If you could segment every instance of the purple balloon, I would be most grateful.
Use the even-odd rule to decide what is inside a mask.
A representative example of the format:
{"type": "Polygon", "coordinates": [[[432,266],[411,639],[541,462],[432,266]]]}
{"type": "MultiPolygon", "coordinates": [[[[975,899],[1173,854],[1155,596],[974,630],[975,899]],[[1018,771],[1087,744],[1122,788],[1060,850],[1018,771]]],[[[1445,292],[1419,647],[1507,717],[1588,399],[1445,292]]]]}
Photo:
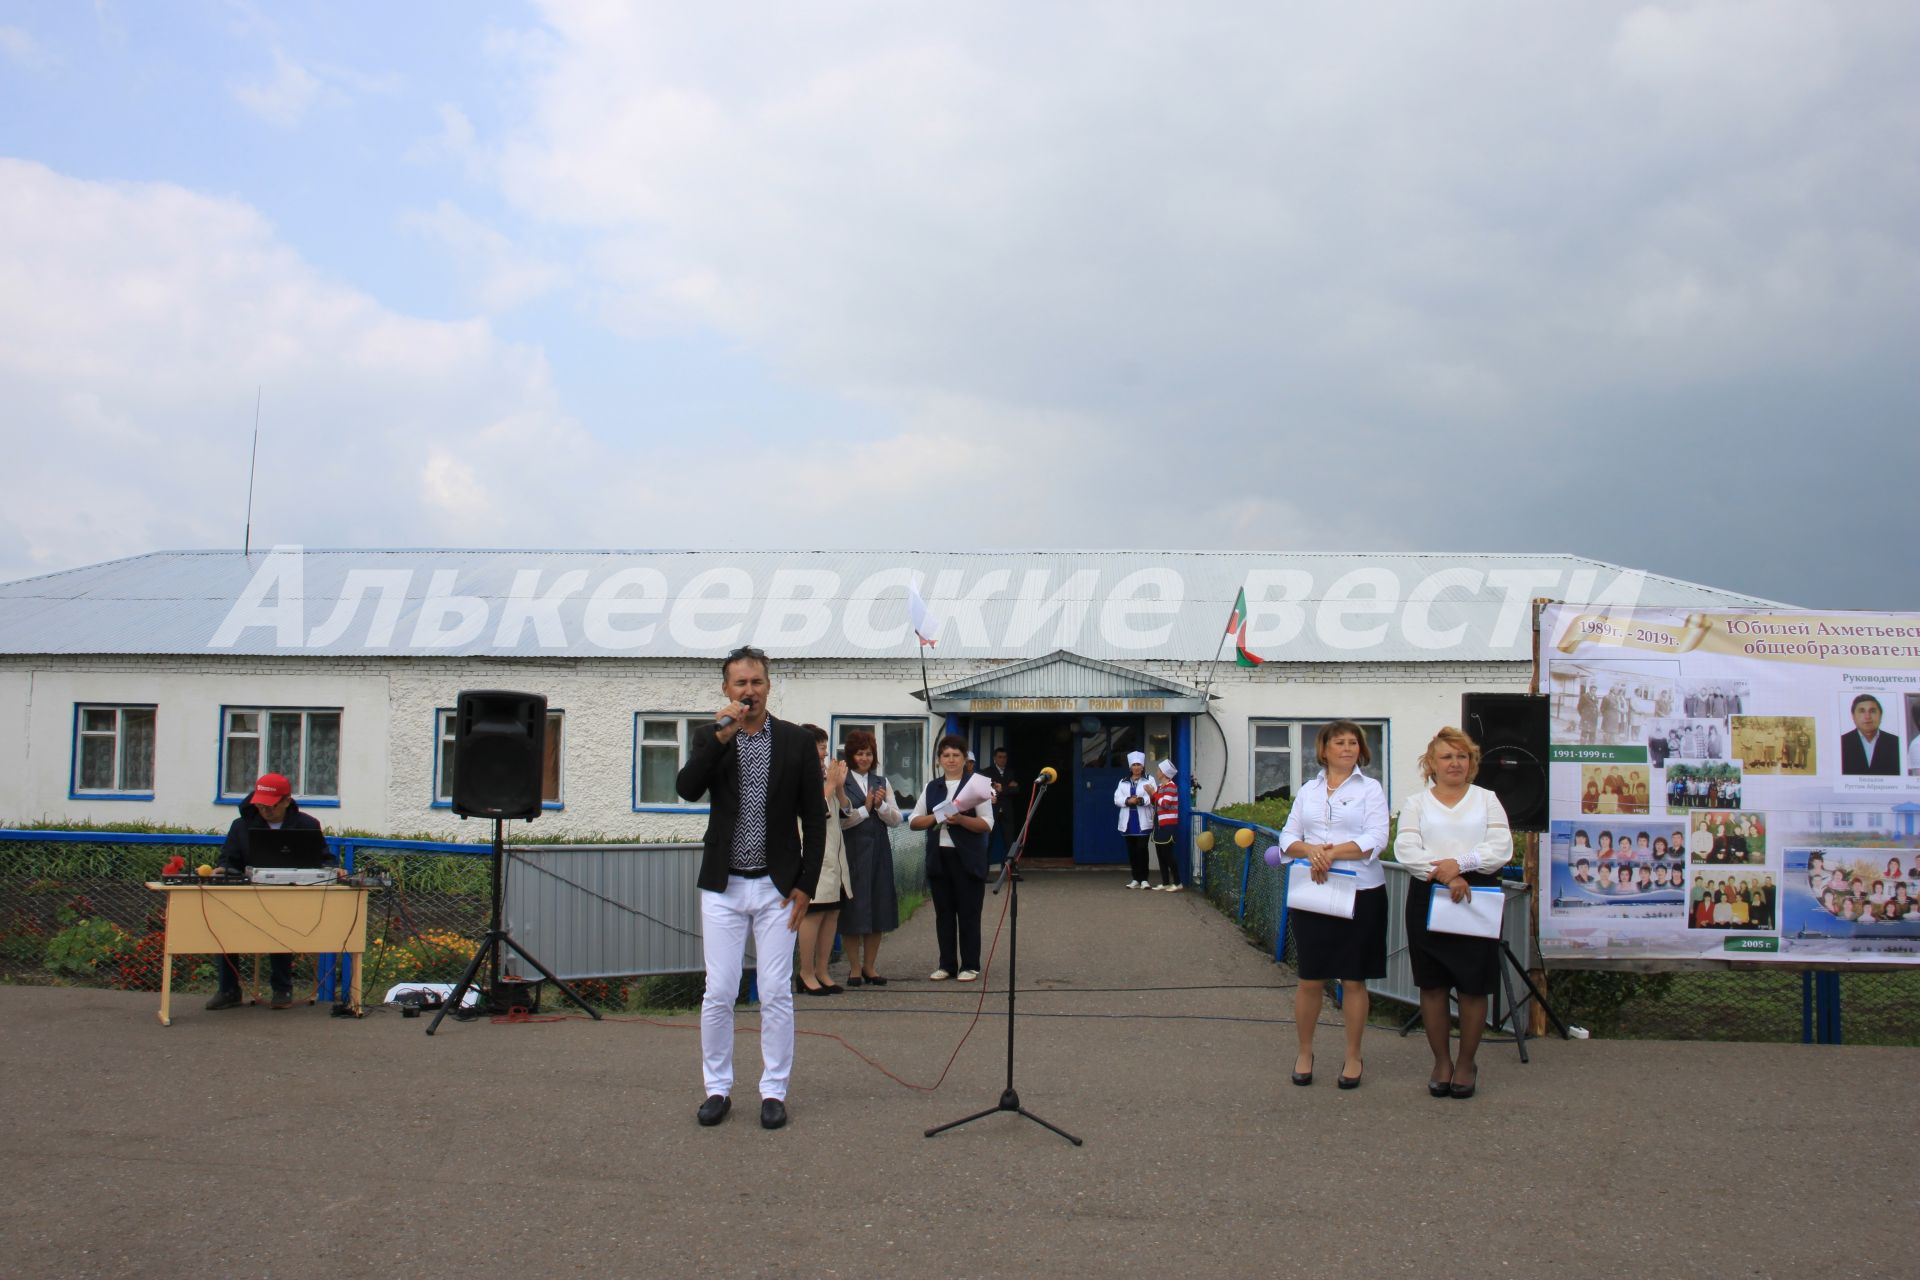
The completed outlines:
{"type": "Polygon", "coordinates": [[[1281,849],[1276,845],[1268,847],[1263,856],[1268,866],[1277,868],[1282,864],[1283,856],[1281,849]]]}

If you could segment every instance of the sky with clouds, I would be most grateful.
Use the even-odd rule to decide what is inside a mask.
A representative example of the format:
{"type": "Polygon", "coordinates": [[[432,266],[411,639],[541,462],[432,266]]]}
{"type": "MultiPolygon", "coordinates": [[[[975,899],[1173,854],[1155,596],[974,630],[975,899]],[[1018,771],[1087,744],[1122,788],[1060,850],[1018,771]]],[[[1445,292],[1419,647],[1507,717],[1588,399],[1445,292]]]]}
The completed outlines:
{"type": "Polygon", "coordinates": [[[1920,10],[1908,0],[1730,0],[1646,5],[1490,0],[1398,5],[1068,3],[689,5],[597,0],[471,3],[0,3],[0,581],[155,549],[239,545],[257,397],[261,429],[253,540],[343,546],[1134,548],[1572,552],[1807,606],[1920,609],[1913,545],[1920,410],[1920,10]]]}

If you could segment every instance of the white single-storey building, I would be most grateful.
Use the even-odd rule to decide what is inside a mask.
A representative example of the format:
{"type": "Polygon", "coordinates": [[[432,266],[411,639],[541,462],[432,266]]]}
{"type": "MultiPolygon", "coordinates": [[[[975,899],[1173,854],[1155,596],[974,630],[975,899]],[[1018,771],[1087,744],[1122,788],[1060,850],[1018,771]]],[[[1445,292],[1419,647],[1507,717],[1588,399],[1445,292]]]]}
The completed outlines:
{"type": "Polygon", "coordinates": [[[935,736],[962,733],[983,761],[1004,745],[1019,775],[1054,765],[1061,779],[1036,819],[1033,852],[1100,862],[1123,859],[1110,797],[1130,749],[1175,760],[1209,807],[1297,786],[1313,775],[1313,733],[1331,717],[1361,722],[1394,803],[1419,784],[1416,759],[1436,727],[1458,722],[1463,692],[1527,690],[1535,599],[1646,605],[1757,606],[1767,601],[1568,555],[1066,552],[720,552],[277,549],[267,552],[159,552],[0,586],[0,822],[138,820],[203,827],[223,824],[261,770],[283,771],[328,828],[481,839],[449,809],[450,713],[463,688],[523,689],[549,698],[545,831],[645,839],[697,836],[705,813],[672,792],[690,726],[718,708],[720,658],[745,643],[772,655],[774,714],[845,734],[864,727],[879,737],[884,769],[903,793],[924,782],[935,736]],[[910,622],[909,589],[923,596],[933,647],[922,647],[910,622]]]}

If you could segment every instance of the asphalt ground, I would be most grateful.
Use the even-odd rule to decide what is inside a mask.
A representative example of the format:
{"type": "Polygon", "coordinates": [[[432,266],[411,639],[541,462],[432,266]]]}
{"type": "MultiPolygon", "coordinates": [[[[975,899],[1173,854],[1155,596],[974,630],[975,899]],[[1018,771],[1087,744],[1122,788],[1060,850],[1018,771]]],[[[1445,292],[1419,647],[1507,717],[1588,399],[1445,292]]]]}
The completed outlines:
{"type": "Polygon", "coordinates": [[[1108,1275],[1183,1272],[1231,1275],[1913,1276],[1920,1268],[1920,1135],[1909,1100],[1920,1062],[1914,1049],[1536,1040],[1529,1066],[1506,1044],[1483,1049],[1479,1097],[1431,1100],[1423,1040],[1370,1030],[1363,1087],[1337,1092],[1338,1028],[1321,1029],[1322,1070],[1312,1088],[1293,1088],[1290,979],[1197,895],[1127,892],[1112,872],[1032,872],[1023,892],[1016,1086],[1029,1109],[1086,1139],[1080,1148],[1017,1116],[1001,1113],[929,1140],[922,1130],[997,1103],[1006,1075],[1004,936],[981,1020],[937,1092],[905,1088],[854,1052],[923,1087],[936,1081],[980,1001],[980,989],[924,980],[934,961],[930,908],[891,938],[881,958],[891,986],[798,1002],[802,1034],[785,1130],[758,1127],[756,1017],[742,1008],[734,1115],[713,1130],[694,1123],[701,1092],[695,1019],[444,1023],[436,1037],[391,1009],[346,1021],[314,1007],[203,1012],[197,998],[176,1002],[173,1027],[158,1026],[153,994],[0,987],[0,1062],[9,1095],[0,1134],[0,1274],[24,1276],[1108,1275]]]}

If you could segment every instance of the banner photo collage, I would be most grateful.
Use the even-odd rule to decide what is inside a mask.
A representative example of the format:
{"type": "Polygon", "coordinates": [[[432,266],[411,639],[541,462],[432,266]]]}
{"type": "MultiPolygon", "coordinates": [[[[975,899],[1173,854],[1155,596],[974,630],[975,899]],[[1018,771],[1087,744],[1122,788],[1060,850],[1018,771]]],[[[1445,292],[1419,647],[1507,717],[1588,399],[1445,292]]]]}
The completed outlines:
{"type": "Polygon", "coordinates": [[[1556,605],[1543,609],[1538,658],[1542,691],[1550,697],[1550,828],[1542,846],[1541,952],[1555,962],[1707,959],[1807,963],[1920,964],[1920,614],[1718,612],[1556,605]]]}

